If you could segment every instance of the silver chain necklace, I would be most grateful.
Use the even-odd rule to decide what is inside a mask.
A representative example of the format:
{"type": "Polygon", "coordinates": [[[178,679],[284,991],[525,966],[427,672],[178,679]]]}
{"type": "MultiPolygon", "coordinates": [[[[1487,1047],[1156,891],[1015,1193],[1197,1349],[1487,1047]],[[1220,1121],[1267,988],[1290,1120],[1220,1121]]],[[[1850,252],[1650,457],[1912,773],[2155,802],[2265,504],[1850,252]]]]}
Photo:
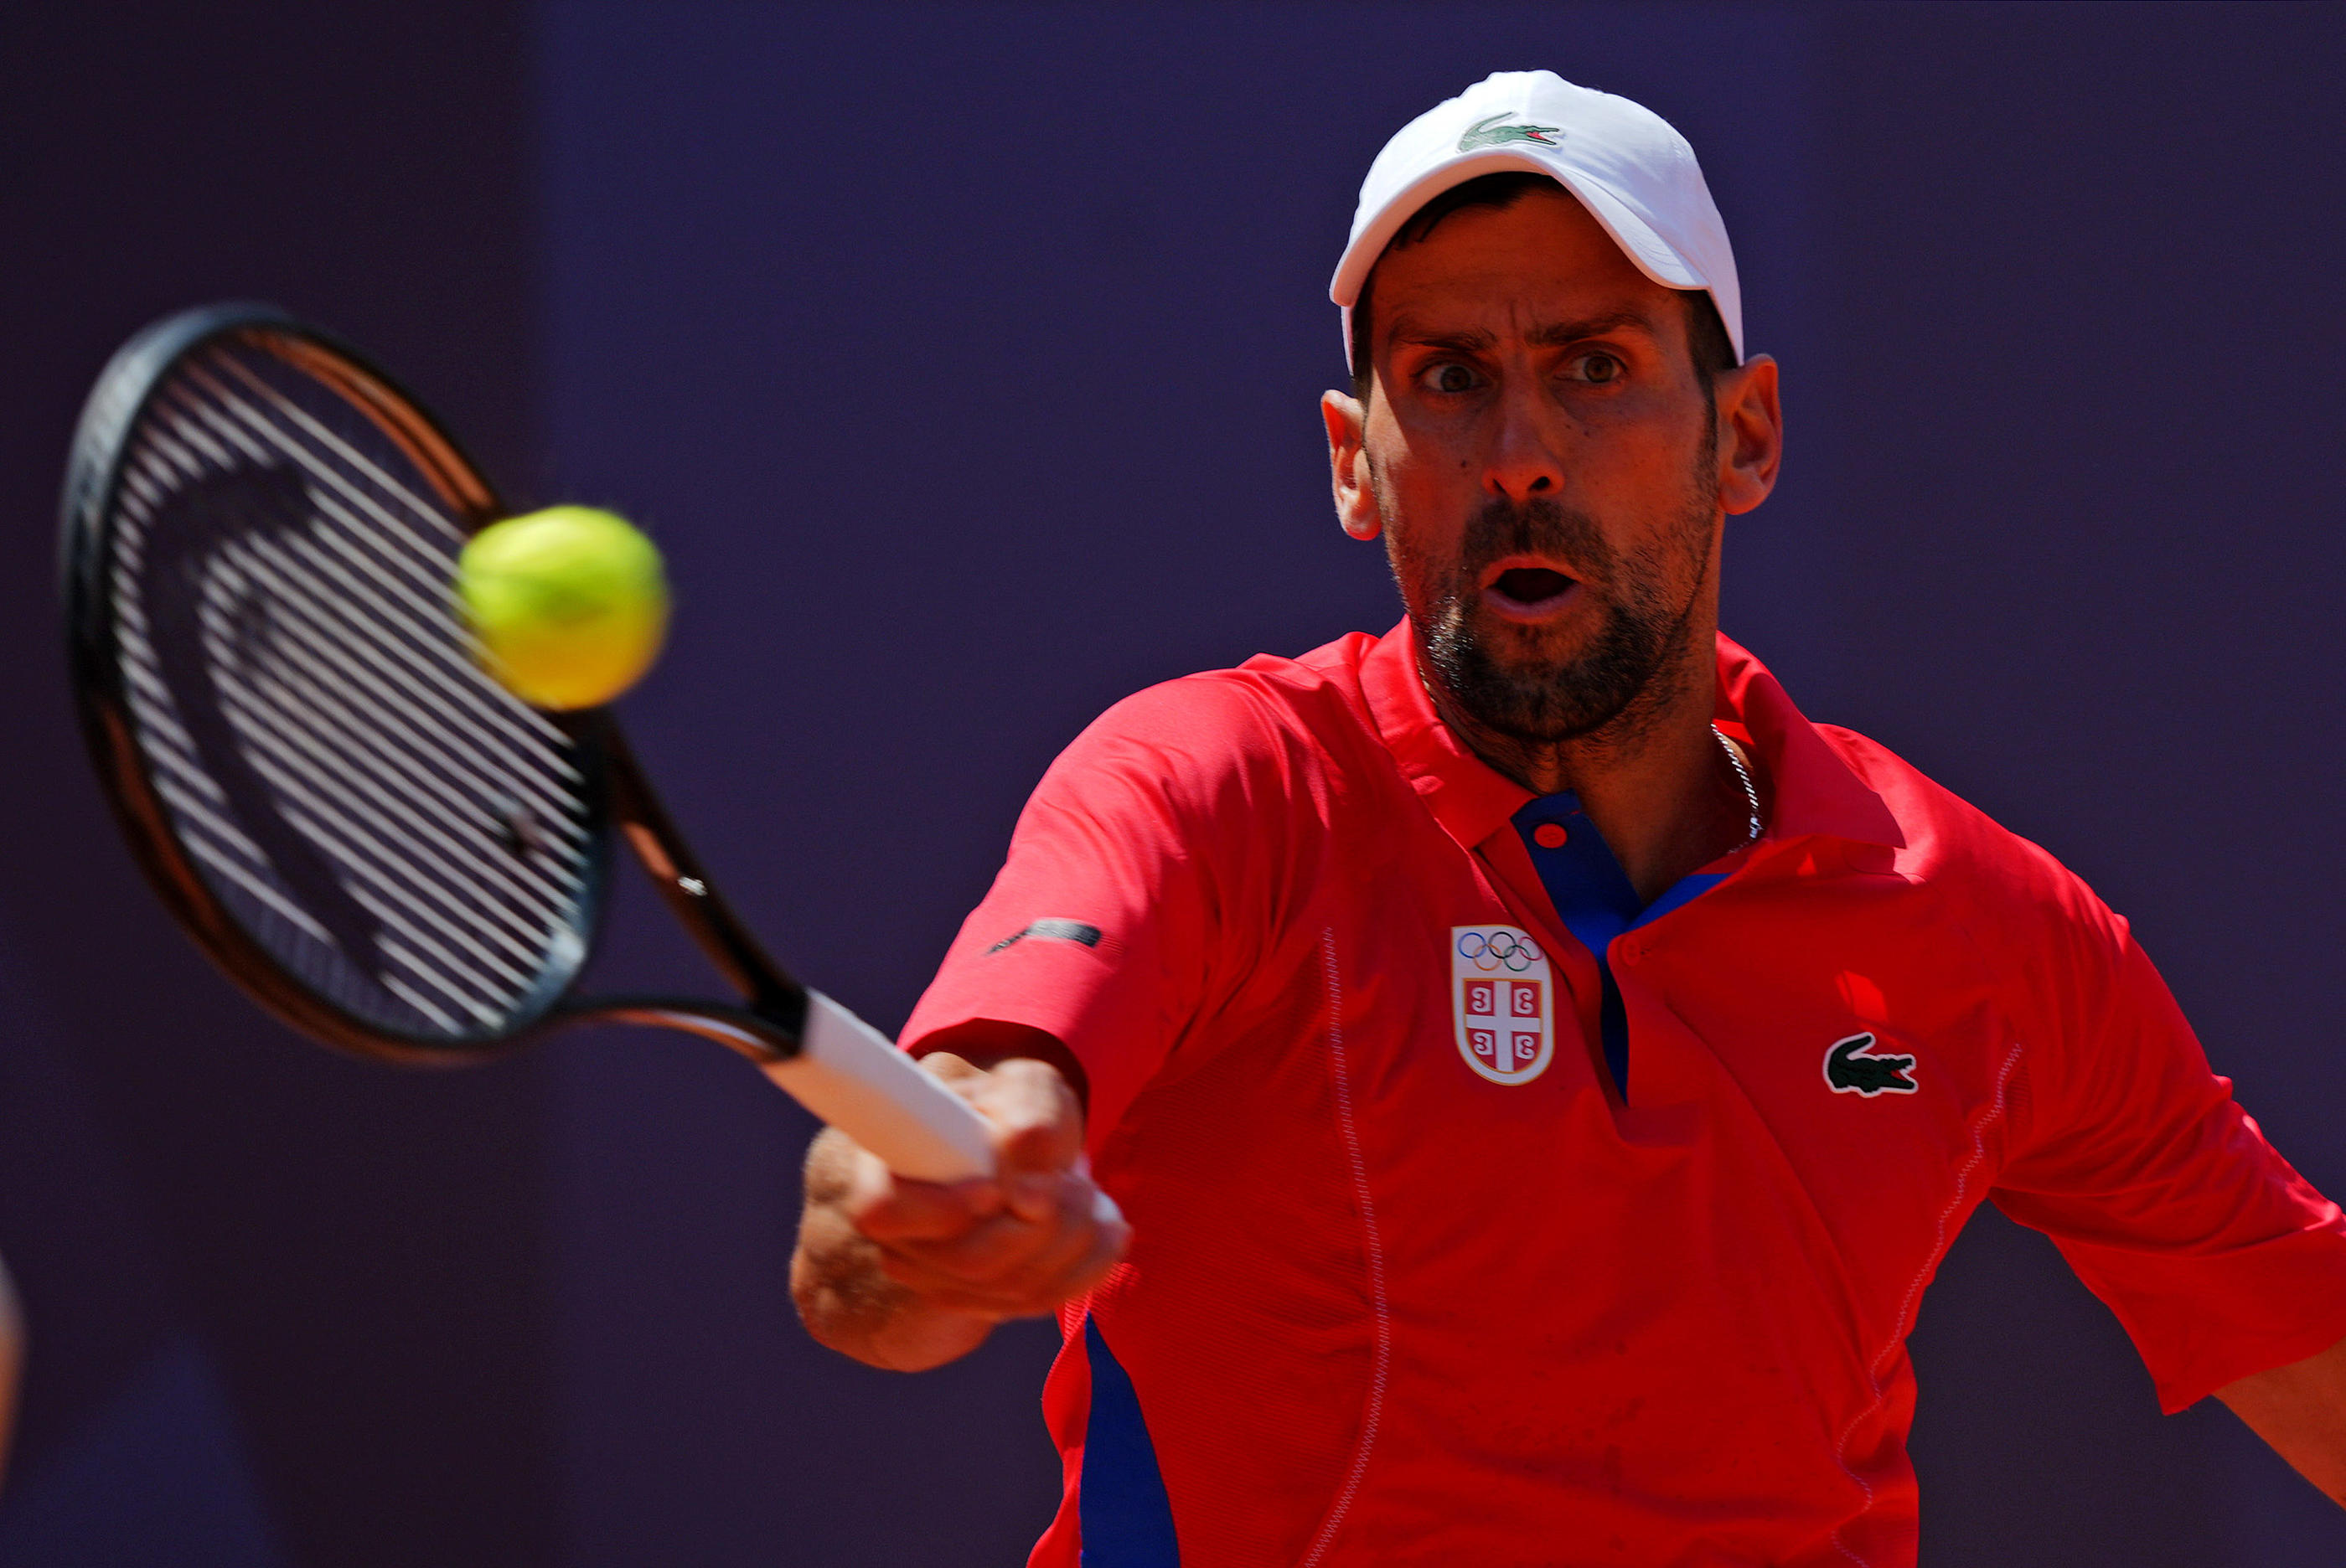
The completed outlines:
{"type": "Polygon", "coordinates": [[[1740,786],[1749,808],[1749,829],[1747,837],[1740,848],[1747,847],[1760,839],[1763,830],[1760,801],[1750,775],[1733,745],[1714,722],[1710,727],[1710,730],[1726,757],[1740,786]]]}

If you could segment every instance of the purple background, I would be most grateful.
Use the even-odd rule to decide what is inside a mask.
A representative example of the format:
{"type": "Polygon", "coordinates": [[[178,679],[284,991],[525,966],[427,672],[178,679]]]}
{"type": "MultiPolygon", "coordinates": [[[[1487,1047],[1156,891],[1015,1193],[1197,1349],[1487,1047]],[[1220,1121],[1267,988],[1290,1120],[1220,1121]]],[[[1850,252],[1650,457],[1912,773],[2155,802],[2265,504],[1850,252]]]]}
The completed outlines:
{"type": "MultiPolygon", "coordinates": [[[[668,550],[682,608],[669,658],[625,711],[672,805],[776,951],[884,1025],[901,1023],[1048,758],[1100,707],[1145,682],[1394,619],[1381,560],[1333,527],[1313,400],[1342,370],[1325,282],[1366,160],[1400,122],[1493,68],[1543,65],[1651,104],[1695,141],[1738,244],[1754,344],[1785,361],[1790,456],[1779,496],[1731,533],[1725,618],[1813,715],[1869,731],[2080,869],[2136,925],[2252,1111],[2316,1182],[2346,1192],[2346,1074],[2337,1064],[2340,817],[2334,395],[2345,188],[2334,100],[2346,22],[2330,7],[791,6],[694,4],[214,4],[0,12],[0,274],[9,311],[0,490],[22,570],[0,575],[17,729],[0,875],[0,1232],[36,1334],[16,1461],[0,1495],[0,1564],[1013,1563],[1049,1513],[1056,1472],[1034,1404],[1054,1332],[1028,1324],[940,1374],[890,1378],[817,1351],[795,1326],[783,1281],[805,1118],[722,1052],[678,1037],[598,1034],[464,1075],[408,1075],[318,1054],[251,1012],[168,929],[103,820],[66,707],[48,572],[54,488],[78,396],[113,343],[153,314],[219,295],[271,296],[365,342],[444,411],[519,502],[579,497],[630,509],[668,550]]],[[[2121,1333],[2038,1238],[1986,1215],[1954,1249],[1916,1334],[1926,1563],[2320,1565],[2346,1559],[2346,1521],[2212,1406],[2164,1420],[2121,1333]]],[[[679,940],[641,910],[625,919],[612,972],[698,976],[679,940]]]]}

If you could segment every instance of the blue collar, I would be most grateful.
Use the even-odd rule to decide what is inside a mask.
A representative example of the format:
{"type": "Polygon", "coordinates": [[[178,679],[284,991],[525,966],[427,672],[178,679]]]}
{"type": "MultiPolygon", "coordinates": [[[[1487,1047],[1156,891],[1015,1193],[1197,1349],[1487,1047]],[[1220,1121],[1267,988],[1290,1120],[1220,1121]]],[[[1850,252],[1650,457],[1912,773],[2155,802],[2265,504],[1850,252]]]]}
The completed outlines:
{"type": "Polygon", "coordinates": [[[1626,1099],[1628,1044],[1626,1013],[1609,964],[1608,949],[1615,938],[1682,906],[1725,879],[1721,873],[1698,872],[1683,878],[1649,904],[1641,904],[1636,890],[1574,792],[1566,791],[1534,799],[1515,812],[1512,820],[1562,924],[1595,958],[1603,980],[1604,994],[1600,1014],[1606,1056],[1617,1089],[1626,1099]]]}

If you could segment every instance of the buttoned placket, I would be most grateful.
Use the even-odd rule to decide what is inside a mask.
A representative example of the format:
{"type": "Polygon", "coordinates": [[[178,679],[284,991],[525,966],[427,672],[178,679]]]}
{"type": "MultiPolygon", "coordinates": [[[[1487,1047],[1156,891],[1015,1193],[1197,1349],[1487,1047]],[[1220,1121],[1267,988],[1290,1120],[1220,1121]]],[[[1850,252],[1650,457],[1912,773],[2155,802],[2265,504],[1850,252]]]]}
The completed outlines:
{"type": "Polygon", "coordinates": [[[1534,799],[1513,814],[1512,821],[1560,923],[1595,958],[1602,989],[1598,1017],[1603,1054],[1617,1093],[1626,1101],[1629,1093],[1630,1042],[1627,1010],[1613,968],[1614,959],[1633,967],[1644,957],[1645,942],[1629,932],[1689,901],[1725,879],[1725,872],[1698,871],[1681,880],[1649,904],[1644,903],[1594,822],[1586,814],[1576,793],[1566,791],[1534,799]]]}

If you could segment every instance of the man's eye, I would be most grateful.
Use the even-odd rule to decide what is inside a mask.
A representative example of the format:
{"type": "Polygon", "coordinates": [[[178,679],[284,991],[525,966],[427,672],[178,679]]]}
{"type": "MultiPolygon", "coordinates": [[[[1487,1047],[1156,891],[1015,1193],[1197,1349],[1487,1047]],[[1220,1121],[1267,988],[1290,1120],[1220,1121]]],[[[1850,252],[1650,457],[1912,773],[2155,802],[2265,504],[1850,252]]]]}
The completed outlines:
{"type": "Polygon", "coordinates": [[[1423,382],[1430,390],[1445,393],[1460,393],[1474,390],[1480,381],[1469,367],[1454,361],[1447,361],[1433,366],[1423,374],[1423,382]]]}
{"type": "Polygon", "coordinates": [[[1601,384],[1617,381],[1626,368],[1617,358],[1608,353],[1591,352],[1577,357],[1574,363],[1579,379],[1588,382],[1601,384]]]}

